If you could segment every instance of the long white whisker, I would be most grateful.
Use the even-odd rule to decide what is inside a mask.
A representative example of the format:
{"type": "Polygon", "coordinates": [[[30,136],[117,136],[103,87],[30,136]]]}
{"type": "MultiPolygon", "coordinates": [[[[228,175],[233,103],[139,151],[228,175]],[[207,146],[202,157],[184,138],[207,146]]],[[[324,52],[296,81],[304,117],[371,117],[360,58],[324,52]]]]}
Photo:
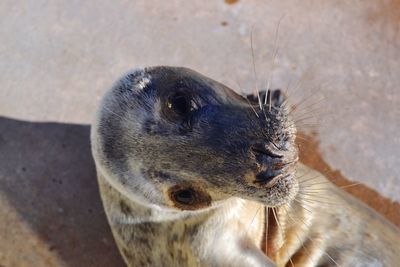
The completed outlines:
{"type": "Polygon", "coordinates": [[[259,105],[261,111],[263,109],[260,97],[260,95],[258,87],[258,80],[255,63],[254,51],[253,44],[253,36],[254,24],[251,30],[250,36],[251,40],[251,53],[252,57],[253,73],[254,78],[255,86],[256,91],[259,105]]]}
{"type": "Polygon", "coordinates": [[[124,118],[110,109],[105,106],[101,107],[106,110],[116,116],[122,119],[123,121],[124,119],[124,118]]]}
{"type": "Polygon", "coordinates": [[[312,214],[314,213],[310,210],[306,208],[305,209],[305,204],[298,200],[299,199],[294,198],[293,200],[299,203],[302,208],[312,214]]]}
{"type": "Polygon", "coordinates": [[[342,187],[342,189],[351,187],[355,186],[362,185],[362,183],[356,182],[357,183],[353,183],[348,185],[343,186],[339,186],[341,189],[342,187]]]}
{"type": "MultiPolygon", "coordinates": [[[[268,80],[266,89],[269,90],[271,82],[272,82],[273,70],[275,64],[275,60],[278,53],[278,46],[277,46],[279,35],[279,31],[281,22],[285,15],[282,15],[278,22],[277,28],[275,33],[274,50],[273,52],[272,59],[271,67],[268,80]]],[[[269,111],[271,111],[271,95],[270,93],[269,100],[269,111]]],[[[268,104],[267,103],[267,94],[264,101],[264,105],[268,104]]]]}
{"type": "Polygon", "coordinates": [[[246,232],[247,234],[250,229],[252,225],[252,224],[254,221],[261,207],[262,206],[259,206],[256,211],[256,212],[253,217],[250,223],[247,228],[246,232]]]}
{"type": "Polygon", "coordinates": [[[265,220],[266,222],[266,245],[265,243],[266,247],[266,252],[268,255],[268,239],[269,223],[269,207],[266,207],[266,216],[265,214],[266,218],[265,220]]]}

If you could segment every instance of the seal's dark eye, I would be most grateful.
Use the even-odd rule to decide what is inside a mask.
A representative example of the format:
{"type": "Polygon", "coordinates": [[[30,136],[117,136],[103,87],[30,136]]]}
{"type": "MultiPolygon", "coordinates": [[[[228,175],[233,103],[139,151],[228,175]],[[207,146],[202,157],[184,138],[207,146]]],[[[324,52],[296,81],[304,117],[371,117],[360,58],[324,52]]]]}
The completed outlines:
{"type": "Polygon", "coordinates": [[[184,187],[177,185],[172,187],[168,190],[168,194],[171,201],[172,200],[174,207],[183,210],[195,210],[207,207],[211,205],[211,198],[209,194],[203,190],[199,188],[192,187],[192,186],[188,187],[184,187]]]}
{"type": "Polygon", "coordinates": [[[180,190],[174,193],[173,196],[176,201],[180,203],[185,205],[189,205],[193,203],[194,201],[194,195],[192,190],[188,189],[183,189],[185,190],[180,190]]]}
{"type": "Polygon", "coordinates": [[[192,101],[189,96],[186,95],[182,93],[177,93],[173,95],[168,99],[167,107],[179,115],[183,116],[187,114],[193,109],[192,102],[192,101]]]}

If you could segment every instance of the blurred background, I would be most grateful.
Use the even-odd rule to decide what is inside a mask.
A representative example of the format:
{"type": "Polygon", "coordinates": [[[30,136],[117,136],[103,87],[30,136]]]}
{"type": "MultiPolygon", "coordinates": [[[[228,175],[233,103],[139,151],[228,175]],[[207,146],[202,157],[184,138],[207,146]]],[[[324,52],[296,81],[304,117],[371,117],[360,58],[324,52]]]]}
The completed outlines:
{"type": "Polygon", "coordinates": [[[400,227],[400,220],[400,0],[338,1],[238,0],[188,1],[183,0],[89,1],[14,1],[2,0],[0,7],[0,266],[123,266],[108,227],[99,197],[89,142],[89,125],[102,95],[120,75],[134,68],[155,65],[172,65],[189,67],[225,84],[241,93],[253,93],[256,86],[287,89],[291,103],[297,104],[296,115],[302,135],[299,143],[302,150],[301,160],[325,173],[338,185],[362,184],[345,188],[400,227]],[[258,75],[255,79],[251,47],[251,34],[253,38],[254,63],[258,75]]]}

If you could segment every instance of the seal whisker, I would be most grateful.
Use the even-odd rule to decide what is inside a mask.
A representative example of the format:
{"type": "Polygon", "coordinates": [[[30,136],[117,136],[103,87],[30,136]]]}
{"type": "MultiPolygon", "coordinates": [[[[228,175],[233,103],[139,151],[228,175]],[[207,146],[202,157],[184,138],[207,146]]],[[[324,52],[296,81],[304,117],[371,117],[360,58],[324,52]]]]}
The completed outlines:
{"type": "MultiPolygon", "coordinates": [[[[309,200],[317,199],[321,199],[331,201],[335,201],[334,197],[333,196],[325,195],[320,195],[321,191],[315,192],[317,191],[313,192],[314,191],[309,192],[300,190],[299,193],[302,196],[306,197],[306,199],[311,199],[309,200]]],[[[325,188],[327,189],[322,189],[324,190],[328,190],[331,188],[325,188]]],[[[340,202],[335,202],[338,203],[340,202]]]]}
{"type": "Polygon", "coordinates": [[[255,109],[248,99],[246,97],[246,99],[248,103],[249,107],[251,107],[251,108],[258,119],[259,117],[259,116],[255,109]]]}
{"type": "Polygon", "coordinates": [[[266,211],[265,224],[266,224],[265,231],[265,237],[266,243],[265,241],[266,245],[265,243],[266,249],[265,247],[267,256],[268,254],[268,242],[269,220],[269,207],[267,206],[265,207],[266,211]]]}
{"type": "Polygon", "coordinates": [[[274,207],[270,208],[272,209],[273,215],[278,226],[280,232],[284,231],[283,230],[283,229],[278,219],[275,208],[274,207]]]}
{"type": "MultiPolygon", "coordinates": [[[[328,256],[328,257],[336,266],[340,267],[340,266],[326,251],[322,250],[321,250],[323,253],[324,254],[327,256],[328,256]]],[[[306,238],[313,242],[315,242],[311,237],[307,236],[306,237],[306,238]]]]}
{"type": "Polygon", "coordinates": [[[317,99],[314,99],[313,94],[312,92],[310,95],[305,97],[297,103],[293,105],[289,108],[289,112],[288,115],[293,117],[295,122],[298,122],[298,120],[310,114],[311,114],[313,118],[317,120],[323,117],[331,116],[332,114],[331,112],[327,111],[326,112],[322,111],[321,102],[322,104],[325,100],[324,96],[317,99]],[[316,114],[318,114],[318,118],[317,119],[316,114]]]}
{"type": "Polygon", "coordinates": [[[304,110],[306,110],[322,103],[322,101],[325,101],[325,98],[323,97],[320,98],[315,100],[313,99],[314,93],[313,91],[310,95],[308,95],[302,99],[298,102],[292,105],[290,111],[289,110],[289,115],[291,115],[297,110],[301,107],[304,110]],[[310,104],[310,101],[314,101],[316,102],[311,102],[310,104]],[[303,105],[308,104],[305,106],[303,105]],[[302,107],[303,106],[305,107],[302,107]]]}
{"type": "MultiPolygon", "coordinates": [[[[313,176],[312,177],[300,180],[300,183],[303,184],[307,184],[307,182],[319,179],[321,176],[322,175],[318,174],[313,176]]],[[[298,178],[302,178],[308,174],[310,173],[307,173],[307,174],[300,177],[298,178]]]]}
{"type": "Polygon", "coordinates": [[[252,58],[253,72],[253,78],[255,83],[255,87],[257,95],[259,106],[261,111],[263,109],[260,97],[260,93],[258,87],[258,80],[256,68],[255,61],[254,53],[253,42],[253,34],[254,26],[253,24],[250,35],[251,43],[251,54],[252,58]]]}
{"type": "Polygon", "coordinates": [[[301,193],[310,195],[311,197],[312,195],[313,194],[317,195],[321,194],[321,192],[328,191],[333,188],[320,188],[320,190],[301,190],[301,193]]]}
{"type": "Polygon", "coordinates": [[[348,185],[342,186],[338,186],[343,189],[345,188],[348,188],[356,186],[362,185],[362,183],[356,182],[348,185]]]}
{"type": "MultiPolygon", "coordinates": [[[[322,249],[321,248],[321,252],[322,252],[328,256],[337,266],[339,266],[335,260],[334,262],[334,259],[326,252],[322,249]]],[[[306,235],[305,238],[309,239],[312,242],[316,244],[318,244],[318,242],[316,242],[310,237],[306,235]]],[[[303,224],[307,226],[309,228],[313,227],[312,226],[307,224],[308,223],[303,222],[305,221],[300,218],[297,219],[300,219],[303,223],[303,224]]],[[[303,245],[302,243],[303,248],[306,248],[303,245]]],[[[309,253],[310,255],[310,252],[309,253]]]]}
{"type": "MultiPolygon", "coordinates": [[[[320,122],[321,120],[319,115],[318,118],[315,114],[316,112],[319,114],[319,109],[314,109],[316,110],[312,110],[302,113],[304,114],[297,114],[293,116],[293,121],[295,124],[295,125],[300,122],[304,120],[305,119],[311,120],[312,119],[317,120],[315,121],[320,122]]],[[[322,116],[326,114],[327,115],[329,114],[327,113],[321,113],[322,116]]]]}
{"type": "MultiPolygon", "coordinates": [[[[297,174],[296,177],[299,182],[302,182],[301,179],[308,175],[308,174],[312,172],[312,170],[310,169],[308,170],[304,173],[299,176],[297,174]]],[[[307,179],[303,181],[308,181],[308,179],[307,179]]],[[[313,178],[311,179],[313,179],[317,177],[317,176],[313,178]]]]}
{"type": "Polygon", "coordinates": [[[261,207],[262,206],[259,206],[256,211],[250,222],[251,223],[247,226],[246,233],[247,234],[251,227],[251,226],[255,219],[261,207]]]}
{"type": "MultiPolygon", "coordinates": [[[[324,186],[327,185],[326,187],[322,187],[314,188],[312,186],[314,182],[313,181],[312,183],[311,180],[306,182],[301,182],[299,183],[301,191],[316,191],[320,192],[323,189],[327,189],[331,188],[328,186],[332,183],[329,182],[325,183],[323,183],[324,186]]],[[[316,181],[315,181],[316,184],[318,182],[316,181]]],[[[318,177],[315,178],[318,179],[318,177]]]]}
{"type": "Polygon", "coordinates": [[[107,111],[121,119],[124,119],[122,116],[116,113],[110,109],[106,107],[104,107],[105,111],[106,109],[107,111]]]}
{"type": "Polygon", "coordinates": [[[316,123],[309,123],[305,122],[303,123],[299,123],[296,125],[298,129],[301,129],[303,131],[314,131],[314,132],[318,130],[319,128],[320,130],[320,124],[316,123]]]}
{"type": "Polygon", "coordinates": [[[321,192],[326,191],[332,189],[329,187],[325,188],[320,188],[313,190],[307,190],[301,189],[299,190],[303,193],[310,194],[321,194],[321,192]]]}
{"type": "Polygon", "coordinates": [[[295,120],[294,118],[294,124],[296,125],[301,122],[304,121],[306,121],[312,119],[316,119],[317,121],[318,122],[319,122],[316,117],[316,116],[312,114],[314,113],[308,113],[310,114],[304,114],[303,116],[299,117],[298,116],[295,120]]]}
{"type": "Polygon", "coordinates": [[[328,190],[332,188],[318,188],[318,190],[305,190],[301,189],[300,188],[299,193],[309,194],[307,195],[312,195],[314,194],[319,196],[320,197],[327,197],[325,196],[320,196],[320,193],[324,190],[328,190]]]}
{"type": "MultiPolygon", "coordinates": [[[[253,111],[257,118],[259,118],[259,116],[254,107],[250,102],[248,98],[246,97],[244,97],[246,100],[248,104],[248,105],[253,111]]],[[[240,89],[242,88],[238,80],[236,80],[236,82],[238,86],[240,89]]],[[[242,91],[241,89],[240,91],[242,91]]]]}
{"type": "Polygon", "coordinates": [[[300,195],[301,199],[311,204],[314,203],[318,203],[332,205],[344,207],[343,206],[341,203],[335,203],[327,202],[323,200],[324,201],[317,199],[312,199],[308,197],[305,196],[309,196],[305,194],[301,194],[300,192],[300,195]]]}
{"type": "MultiPolygon", "coordinates": [[[[357,250],[353,247],[350,247],[346,249],[350,249],[358,253],[364,254],[366,256],[371,259],[375,259],[376,258],[372,257],[369,255],[361,251],[357,250]]],[[[302,222],[305,225],[309,228],[313,226],[309,225],[306,223],[300,218],[299,218],[302,222]]],[[[289,218],[292,220],[293,220],[293,217],[288,213],[287,213],[289,218]]],[[[308,249],[302,244],[304,243],[301,243],[303,248],[308,251],[308,249]]],[[[298,237],[297,233],[295,232],[292,233],[294,234],[298,237]]],[[[309,251],[308,254],[310,254],[309,251]]],[[[337,250],[336,248],[335,250],[337,250]]]]}
{"type": "Polygon", "coordinates": [[[316,107],[311,109],[303,111],[304,112],[297,112],[294,114],[292,116],[295,122],[302,118],[306,117],[310,115],[311,115],[310,119],[313,118],[318,122],[321,122],[322,118],[330,118],[332,114],[330,111],[322,111],[320,107],[316,107]],[[318,114],[318,117],[315,115],[318,114]]]}
{"type": "MultiPolygon", "coordinates": [[[[270,71],[269,76],[267,83],[266,89],[269,90],[272,82],[273,72],[276,57],[278,53],[278,42],[280,25],[285,15],[282,15],[278,22],[278,23],[275,34],[274,46],[274,50],[272,55],[272,59],[270,71]]],[[[269,94],[269,111],[271,111],[271,94],[269,94]]],[[[267,94],[264,100],[264,105],[268,104],[267,103],[267,94]]]]}
{"type": "MultiPolygon", "coordinates": [[[[300,185],[308,185],[310,181],[322,178],[322,176],[327,176],[329,177],[330,175],[335,173],[335,170],[332,170],[326,169],[321,173],[323,174],[318,174],[312,177],[305,179],[299,180],[302,178],[308,174],[308,173],[304,175],[298,177],[298,178],[300,185]]],[[[323,182],[330,185],[332,185],[332,180],[334,180],[334,178],[330,177],[330,179],[322,179],[326,181],[323,182]]]]}
{"type": "Polygon", "coordinates": [[[293,200],[299,203],[302,208],[307,211],[311,214],[312,214],[314,213],[310,210],[304,207],[306,206],[306,205],[296,198],[293,199],[293,200]]]}
{"type": "Polygon", "coordinates": [[[269,120],[268,119],[267,115],[265,111],[265,109],[263,109],[262,112],[263,112],[265,121],[269,120]]]}
{"type": "MultiPolygon", "coordinates": [[[[301,223],[309,228],[313,226],[309,224],[304,221],[302,217],[301,219],[300,217],[296,219],[300,220],[298,221],[295,220],[295,224],[296,223],[300,222],[301,223]]],[[[290,214],[288,213],[287,213],[288,215],[290,214]]]]}
{"type": "Polygon", "coordinates": [[[307,184],[303,183],[303,185],[306,185],[301,187],[303,188],[307,188],[317,185],[331,185],[332,183],[328,181],[322,181],[324,182],[309,183],[307,184]]]}
{"type": "Polygon", "coordinates": [[[292,95],[293,92],[293,96],[297,91],[298,93],[298,89],[302,87],[306,79],[305,78],[306,75],[304,75],[298,79],[297,80],[294,84],[293,87],[290,87],[291,83],[292,85],[292,80],[289,81],[287,85],[286,92],[288,96],[292,95]]]}
{"type": "Polygon", "coordinates": [[[314,193],[319,194],[324,191],[327,191],[331,189],[331,187],[327,186],[329,187],[320,187],[316,189],[312,190],[314,189],[307,189],[301,188],[300,191],[304,193],[314,193]]]}
{"type": "MultiPolygon", "coordinates": [[[[308,249],[304,244],[304,243],[296,232],[297,231],[292,231],[292,232],[295,236],[298,239],[299,243],[304,250],[305,250],[308,255],[311,255],[310,251],[308,249]]],[[[290,213],[286,213],[288,214],[290,219],[296,224],[298,223],[297,221],[292,218],[289,214],[290,213]]],[[[308,227],[307,224],[305,224],[304,222],[302,223],[308,227]]],[[[291,261],[293,256],[293,254],[290,259],[291,261]]]]}
{"type": "Polygon", "coordinates": [[[316,110],[312,110],[306,113],[302,114],[298,116],[294,116],[293,121],[295,124],[295,125],[300,123],[298,122],[307,121],[305,122],[310,121],[314,123],[319,123],[319,125],[322,121],[322,117],[323,118],[331,115],[330,114],[329,112],[320,112],[317,108],[316,110]],[[318,113],[318,117],[314,114],[318,113]]]}
{"type": "MultiPolygon", "coordinates": [[[[316,102],[312,102],[307,105],[308,106],[300,107],[308,101],[302,102],[297,105],[292,106],[291,110],[289,111],[289,115],[290,115],[294,112],[299,108],[301,107],[303,111],[313,111],[310,109],[316,106],[316,105],[320,105],[324,100],[325,102],[325,98],[319,98],[321,99],[317,99],[316,102]]],[[[295,114],[301,114],[301,112],[299,112],[295,114]]],[[[313,109],[316,110],[320,110],[318,109],[313,109]]]]}

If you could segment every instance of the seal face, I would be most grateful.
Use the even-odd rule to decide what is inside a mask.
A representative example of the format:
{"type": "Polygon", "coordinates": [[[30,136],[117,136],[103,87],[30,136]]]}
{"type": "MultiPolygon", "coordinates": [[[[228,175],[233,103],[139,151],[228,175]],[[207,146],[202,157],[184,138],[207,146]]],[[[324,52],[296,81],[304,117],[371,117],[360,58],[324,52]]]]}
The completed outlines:
{"type": "Polygon", "coordinates": [[[120,79],[104,98],[91,131],[92,150],[96,165],[100,190],[105,210],[117,244],[128,266],[333,266],[397,266],[399,262],[400,231],[364,205],[331,184],[324,176],[300,163],[296,164],[296,179],[294,165],[297,161],[297,151],[294,143],[295,129],[281,92],[277,90],[259,98],[243,98],[223,85],[189,69],[169,67],[154,67],[132,72],[120,79]],[[265,236],[265,255],[260,249],[265,236]]]}
{"type": "Polygon", "coordinates": [[[297,192],[297,182],[294,176],[294,164],[297,160],[297,150],[294,144],[295,129],[279,91],[267,96],[265,102],[258,106],[219,83],[189,69],[172,67],[153,67],[135,71],[126,75],[116,83],[103,100],[93,132],[97,132],[92,153],[101,161],[100,167],[111,184],[129,197],[147,205],[153,205],[164,208],[192,210],[210,207],[225,199],[233,196],[253,200],[272,207],[287,203],[297,192]]]}

